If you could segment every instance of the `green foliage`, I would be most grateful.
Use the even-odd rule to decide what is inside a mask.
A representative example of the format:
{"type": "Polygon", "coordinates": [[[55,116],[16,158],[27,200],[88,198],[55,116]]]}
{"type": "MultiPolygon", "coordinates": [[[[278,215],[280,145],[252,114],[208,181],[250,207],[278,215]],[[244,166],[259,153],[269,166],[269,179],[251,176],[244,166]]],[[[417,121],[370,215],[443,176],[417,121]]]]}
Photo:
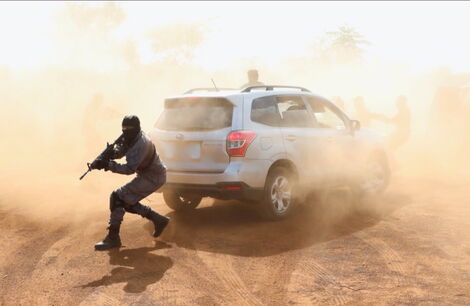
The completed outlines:
{"type": "Polygon", "coordinates": [[[363,35],[358,32],[353,28],[348,26],[341,26],[335,31],[330,31],[326,32],[324,37],[322,37],[315,47],[315,51],[318,60],[327,63],[346,63],[361,61],[364,51],[363,46],[371,44],[364,39],[363,35]]]}

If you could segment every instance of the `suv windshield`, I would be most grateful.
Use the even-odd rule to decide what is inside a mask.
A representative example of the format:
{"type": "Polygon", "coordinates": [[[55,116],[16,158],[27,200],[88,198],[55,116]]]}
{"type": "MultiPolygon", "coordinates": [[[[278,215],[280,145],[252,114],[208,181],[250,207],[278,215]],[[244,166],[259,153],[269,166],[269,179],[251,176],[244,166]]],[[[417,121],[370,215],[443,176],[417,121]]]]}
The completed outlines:
{"type": "Polygon", "coordinates": [[[224,98],[206,98],[190,97],[192,98],[169,99],[165,100],[165,108],[159,119],[154,127],[164,130],[193,131],[204,130],[212,130],[226,128],[232,125],[233,104],[224,98]]]}

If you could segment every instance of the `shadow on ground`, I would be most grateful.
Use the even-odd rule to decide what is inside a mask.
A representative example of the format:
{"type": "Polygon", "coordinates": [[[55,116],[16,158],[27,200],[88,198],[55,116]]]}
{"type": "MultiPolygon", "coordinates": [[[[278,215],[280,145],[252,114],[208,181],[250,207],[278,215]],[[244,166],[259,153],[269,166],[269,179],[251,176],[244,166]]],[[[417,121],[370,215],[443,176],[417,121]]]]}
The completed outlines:
{"type": "MultiPolygon", "coordinates": [[[[317,201],[310,199],[305,206],[299,207],[289,218],[279,221],[265,221],[259,217],[252,204],[229,201],[215,201],[213,206],[203,207],[186,213],[172,212],[168,214],[171,221],[162,236],[162,240],[173,243],[180,247],[211,252],[243,256],[260,257],[273,255],[292,250],[308,247],[314,244],[334,239],[341,236],[350,234],[375,225],[398,209],[411,202],[410,197],[400,194],[386,194],[376,199],[354,204],[342,193],[330,197],[325,201],[317,201]]],[[[147,231],[152,232],[153,228],[148,223],[145,227],[147,231]]]]}
{"type": "Polygon", "coordinates": [[[109,264],[119,266],[112,269],[110,273],[97,280],[81,286],[82,288],[91,287],[108,286],[117,283],[126,283],[123,290],[129,293],[140,293],[145,291],[148,286],[157,282],[161,279],[166,271],[172,267],[173,262],[169,257],[153,254],[152,251],[172,247],[164,242],[156,242],[155,247],[146,247],[134,249],[115,249],[108,251],[109,259],[109,264]]]}

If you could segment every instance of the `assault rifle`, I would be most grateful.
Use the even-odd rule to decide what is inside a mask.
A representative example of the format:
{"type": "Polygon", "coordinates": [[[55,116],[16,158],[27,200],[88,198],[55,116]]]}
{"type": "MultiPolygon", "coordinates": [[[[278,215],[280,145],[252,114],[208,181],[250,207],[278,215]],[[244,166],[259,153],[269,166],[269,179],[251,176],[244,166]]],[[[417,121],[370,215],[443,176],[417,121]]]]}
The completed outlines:
{"type": "Polygon", "coordinates": [[[90,172],[94,169],[92,168],[91,167],[91,166],[95,161],[100,160],[105,160],[109,161],[112,157],[112,155],[114,151],[114,146],[122,143],[124,139],[124,134],[122,134],[111,144],[107,143],[106,148],[96,157],[92,163],[87,163],[88,170],[79,178],[81,180],[90,172]]]}

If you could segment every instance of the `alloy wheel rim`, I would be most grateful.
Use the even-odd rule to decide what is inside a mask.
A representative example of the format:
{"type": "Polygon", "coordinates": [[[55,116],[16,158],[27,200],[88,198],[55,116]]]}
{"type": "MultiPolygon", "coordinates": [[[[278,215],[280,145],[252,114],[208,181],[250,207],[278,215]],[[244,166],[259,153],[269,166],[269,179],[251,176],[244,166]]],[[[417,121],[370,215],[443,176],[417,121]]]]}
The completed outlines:
{"type": "Polygon", "coordinates": [[[276,213],[281,214],[285,212],[289,208],[291,200],[291,187],[287,178],[283,176],[278,176],[274,181],[271,188],[271,201],[276,212],[276,213]]]}

